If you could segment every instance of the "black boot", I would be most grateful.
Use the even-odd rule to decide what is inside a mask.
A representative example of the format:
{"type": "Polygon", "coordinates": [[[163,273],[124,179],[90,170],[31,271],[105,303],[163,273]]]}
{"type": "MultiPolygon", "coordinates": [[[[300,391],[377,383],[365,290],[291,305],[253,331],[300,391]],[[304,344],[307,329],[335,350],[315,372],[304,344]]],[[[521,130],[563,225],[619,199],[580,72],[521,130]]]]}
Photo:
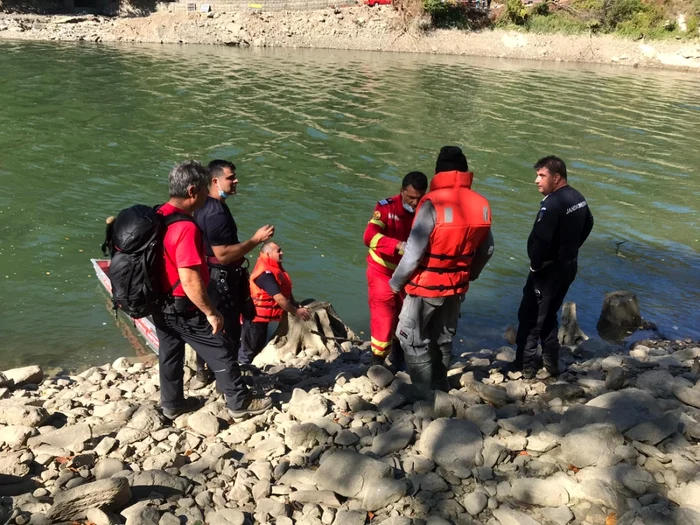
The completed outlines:
{"type": "Polygon", "coordinates": [[[450,387],[447,377],[447,372],[449,368],[452,356],[451,352],[452,348],[451,345],[442,345],[444,346],[432,348],[431,352],[433,363],[433,371],[432,390],[440,390],[449,393],[450,387]]]}
{"type": "Polygon", "coordinates": [[[377,366],[377,365],[381,366],[385,366],[385,358],[377,355],[373,353],[370,362],[370,366],[377,366]]]}
{"type": "Polygon", "coordinates": [[[543,364],[546,370],[552,377],[556,377],[560,375],[559,361],[558,357],[558,353],[554,354],[543,354],[543,364]]]}
{"type": "Polygon", "coordinates": [[[418,355],[405,354],[406,369],[409,374],[413,385],[424,399],[430,399],[433,394],[432,390],[433,384],[433,361],[428,351],[418,355]]]}

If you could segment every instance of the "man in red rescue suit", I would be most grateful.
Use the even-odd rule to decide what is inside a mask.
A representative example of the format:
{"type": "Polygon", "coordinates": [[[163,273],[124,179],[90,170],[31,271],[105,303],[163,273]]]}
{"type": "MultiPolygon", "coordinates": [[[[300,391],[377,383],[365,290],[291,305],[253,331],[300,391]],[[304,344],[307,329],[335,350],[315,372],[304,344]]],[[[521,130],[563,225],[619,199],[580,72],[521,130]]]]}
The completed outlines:
{"type": "Polygon", "coordinates": [[[281,321],[284,311],[303,320],[310,320],[311,314],[309,310],[299,305],[295,300],[292,293],[292,280],[282,266],[283,252],[277,243],[269,242],[263,245],[261,252],[250,278],[251,295],[256,309],[256,314],[253,320],[244,319],[241,346],[238,357],[238,362],[242,365],[250,365],[255,356],[262,350],[267,342],[269,323],[281,321]]]}
{"type": "Polygon", "coordinates": [[[406,295],[399,318],[396,334],[404,350],[407,370],[414,385],[427,395],[433,390],[448,390],[447,374],[452,354],[452,341],[456,332],[461,304],[471,281],[475,280],[493,253],[493,238],[491,234],[491,210],[487,200],[471,189],[473,174],[468,171],[467,161],[460,148],[446,145],[441,150],[436,163],[435,175],[430,184],[430,190],[419,204],[404,255],[388,284],[395,293],[405,290],[406,295]]]}
{"type": "Polygon", "coordinates": [[[368,224],[364,233],[364,243],[369,248],[367,273],[372,357],[372,365],[382,364],[395,346],[392,358],[393,366],[400,366],[404,360],[399,344],[392,345],[396,326],[403,299],[403,294],[395,294],[389,286],[389,280],[402,257],[415,215],[415,209],[425,193],[428,183],[426,175],[420,172],[410,172],[404,177],[399,195],[379,201],[368,224]]]}

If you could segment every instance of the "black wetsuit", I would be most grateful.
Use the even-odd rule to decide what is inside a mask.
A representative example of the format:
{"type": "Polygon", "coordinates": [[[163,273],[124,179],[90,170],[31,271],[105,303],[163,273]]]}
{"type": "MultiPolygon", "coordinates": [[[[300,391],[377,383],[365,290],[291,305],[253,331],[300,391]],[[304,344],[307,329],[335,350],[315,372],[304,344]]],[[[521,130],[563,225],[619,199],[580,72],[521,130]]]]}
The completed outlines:
{"type": "Polygon", "coordinates": [[[548,367],[557,363],[559,348],[557,315],[568,290],[576,275],[578,251],[589,235],[593,227],[593,217],[583,195],[571,186],[565,186],[543,198],[527,245],[530,268],[518,314],[519,324],[516,342],[517,346],[516,361],[517,368],[537,370],[537,346],[541,340],[543,360],[548,367]]]}

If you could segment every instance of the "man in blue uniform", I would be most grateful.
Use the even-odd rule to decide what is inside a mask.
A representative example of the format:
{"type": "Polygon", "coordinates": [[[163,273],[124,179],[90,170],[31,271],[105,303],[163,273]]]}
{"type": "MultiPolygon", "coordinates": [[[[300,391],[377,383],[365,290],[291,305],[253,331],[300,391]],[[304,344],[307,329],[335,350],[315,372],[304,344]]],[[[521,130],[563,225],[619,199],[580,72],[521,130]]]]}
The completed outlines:
{"type": "Polygon", "coordinates": [[[530,267],[518,314],[519,325],[516,338],[517,350],[512,370],[522,370],[524,379],[533,379],[539,367],[537,352],[538,343],[542,343],[542,360],[547,371],[553,376],[559,375],[558,312],[569,288],[576,276],[578,252],[593,228],[593,217],[584,196],[568,184],[566,166],[563,160],[555,156],[541,158],[535,165],[537,187],[544,196],[527,245],[530,267]]]}

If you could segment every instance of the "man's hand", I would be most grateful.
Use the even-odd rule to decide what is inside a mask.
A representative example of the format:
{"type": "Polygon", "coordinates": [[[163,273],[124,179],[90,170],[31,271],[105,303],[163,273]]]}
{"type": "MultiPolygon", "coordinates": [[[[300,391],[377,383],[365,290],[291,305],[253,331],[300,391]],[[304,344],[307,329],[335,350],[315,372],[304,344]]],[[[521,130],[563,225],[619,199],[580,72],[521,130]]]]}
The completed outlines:
{"type": "Polygon", "coordinates": [[[224,324],[224,319],[222,315],[219,311],[215,309],[212,313],[206,316],[207,320],[212,328],[212,333],[216,334],[223,330],[224,324]]]}
{"type": "Polygon", "coordinates": [[[273,237],[274,233],[274,226],[269,224],[259,228],[252,238],[253,242],[259,244],[267,241],[273,237]]]}
{"type": "Polygon", "coordinates": [[[406,242],[399,242],[397,245],[397,252],[401,254],[402,254],[405,252],[406,246],[406,242]]]}
{"type": "Polygon", "coordinates": [[[301,307],[296,310],[295,316],[305,321],[307,321],[311,319],[311,313],[309,309],[302,307],[301,307]]]}

